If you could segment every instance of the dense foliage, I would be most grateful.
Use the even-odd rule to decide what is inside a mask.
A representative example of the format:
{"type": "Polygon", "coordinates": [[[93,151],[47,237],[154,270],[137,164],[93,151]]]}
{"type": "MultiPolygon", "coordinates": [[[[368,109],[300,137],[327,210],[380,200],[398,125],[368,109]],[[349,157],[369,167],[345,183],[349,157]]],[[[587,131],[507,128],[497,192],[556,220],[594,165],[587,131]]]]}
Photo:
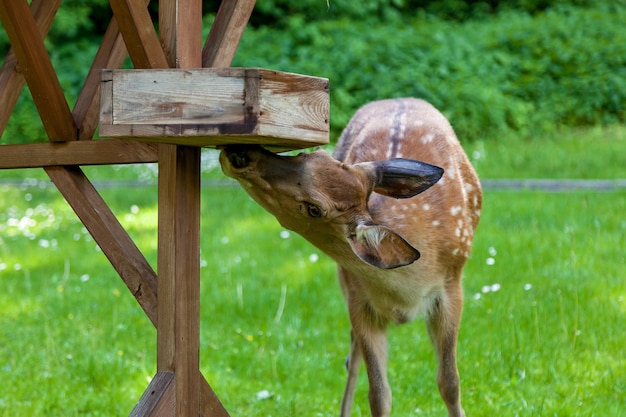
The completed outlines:
{"type": "MultiPolygon", "coordinates": [[[[556,130],[562,125],[577,126],[626,122],[626,32],[622,29],[626,16],[626,0],[597,5],[587,0],[430,1],[422,0],[363,1],[307,0],[296,2],[285,0],[265,0],[259,2],[233,64],[240,66],[258,66],[327,77],[331,80],[332,129],[334,138],[360,104],[374,99],[402,96],[417,96],[431,101],[449,117],[462,138],[471,139],[497,136],[511,132],[528,135],[556,130]]],[[[110,16],[107,0],[68,0],[63,3],[46,43],[71,103],[75,99],[110,16]]],[[[32,122],[37,116],[28,94],[23,94],[3,139],[4,143],[45,138],[41,125],[32,122]]],[[[0,53],[8,49],[6,33],[0,29],[0,53]]],[[[218,1],[205,1],[205,11],[216,11],[218,1]]],[[[214,14],[206,14],[205,26],[207,33],[214,14]]]]}

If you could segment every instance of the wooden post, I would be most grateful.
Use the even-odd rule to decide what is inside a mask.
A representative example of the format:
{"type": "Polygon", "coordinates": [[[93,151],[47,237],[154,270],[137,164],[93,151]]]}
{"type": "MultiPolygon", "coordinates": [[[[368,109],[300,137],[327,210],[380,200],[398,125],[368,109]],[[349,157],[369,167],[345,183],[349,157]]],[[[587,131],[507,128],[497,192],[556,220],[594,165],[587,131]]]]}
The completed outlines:
{"type": "MultiPolygon", "coordinates": [[[[176,145],[159,145],[159,215],[158,286],[159,297],[157,333],[157,375],[174,371],[174,416],[179,417],[197,417],[200,413],[200,378],[199,365],[200,265],[199,261],[200,245],[200,148],[176,145]]],[[[202,5],[200,0],[160,0],[160,23],[162,42],[170,65],[179,68],[201,67],[201,31],[202,5]]]]}
{"type": "Polygon", "coordinates": [[[200,283],[199,259],[200,165],[200,148],[173,145],[159,145],[159,197],[158,306],[157,343],[157,372],[175,372],[175,416],[199,416],[200,399],[199,348],[199,305],[200,283]]]}

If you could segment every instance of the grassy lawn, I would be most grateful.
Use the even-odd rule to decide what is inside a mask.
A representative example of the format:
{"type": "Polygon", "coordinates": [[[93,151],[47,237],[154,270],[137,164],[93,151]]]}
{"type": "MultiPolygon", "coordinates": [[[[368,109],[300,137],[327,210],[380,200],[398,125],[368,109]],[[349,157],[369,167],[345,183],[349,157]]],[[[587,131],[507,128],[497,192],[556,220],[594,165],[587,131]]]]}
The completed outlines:
{"type": "MultiPolygon", "coordinates": [[[[458,354],[467,416],[626,416],[626,369],[624,325],[626,314],[625,257],[626,237],[626,191],[561,193],[488,191],[473,253],[465,272],[466,304],[458,354]]],[[[127,416],[155,372],[155,330],[74,214],[40,170],[0,172],[0,307],[0,416],[127,416]]],[[[296,234],[286,232],[237,187],[214,186],[203,189],[201,270],[202,280],[201,364],[203,372],[233,416],[332,416],[337,414],[345,377],[343,362],[347,352],[349,324],[335,276],[335,265],[296,234]]],[[[466,145],[483,178],[626,178],[626,137],[624,128],[565,133],[562,138],[524,140],[509,138],[466,145]]],[[[390,329],[390,378],[394,394],[394,416],[445,415],[444,406],[436,391],[434,357],[423,323],[418,322],[390,329]]],[[[101,192],[152,264],[156,265],[156,187],[147,185],[140,187],[103,187],[101,192]]],[[[115,168],[88,168],[92,180],[155,178],[151,169],[133,167],[115,168]]],[[[368,416],[366,385],[363,371],[353,415],[368,416]]],[[[223,178],[207,167],[205,179],[223,178]]]]}

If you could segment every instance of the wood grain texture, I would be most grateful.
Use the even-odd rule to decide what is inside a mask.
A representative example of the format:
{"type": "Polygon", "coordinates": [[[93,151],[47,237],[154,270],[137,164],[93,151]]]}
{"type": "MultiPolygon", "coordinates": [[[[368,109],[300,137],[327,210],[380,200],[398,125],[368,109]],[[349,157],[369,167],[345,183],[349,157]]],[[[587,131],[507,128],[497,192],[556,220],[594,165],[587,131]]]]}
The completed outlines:
{"type": "Polygon", "coordinates": [[[198,68],[202,66],[202,0],[160,0],[159,5],[160,10],[159,15],[159,23],[161,42],[169,63],[169,66],[173,68],[198,68]]]}
{"type": "Polygon", "coordinates": [[[255,0],[223,0],[220,5],[216,18],[212,26],[203,50],[202,63],[202,67],[229,67],[234,59],[235,54],[256,2],[255,0]]]}
{"type": "Polygon", "coordinates": [[[130,417],[174,416],[176,399],[175,394],[175,386],[176,384],[174,372],[167,372],[161,371],[156,374],[137,404],[131,412],[130,417]]]}
{"type": "Polygon", "coordinates": [[[223,70],[223,74],[207,77],[203,76],[204,70],[188,70],[179,69],[159,71],[113,71],[112,101],[113,123],[117,125],[144,124],[152,124],[156,121],[160,124],[168,124],[191,123],[195,124],[212,123],[232,123],[242,121],[244,106],[244,71],[238,71],[232,75],[230,70],[223,70]]]}
{"type": "Polygon", "coordinates": [[[43,39],[26,1],[0,1],[0,18],[10,40],[24,77],[29,86],[34,101],[46,131],[50,140],[54,141],[77,140],[77,128],[62,89],[43,43],[43,39]]]}
{"type": "Polygon", "coordinates": [[[100,141],[76,141],[11,145],[4,145],[0,147],[0,169],[35,168],[50,166],[75,165],[98,165],[143,163],[156,162],[158,158],[157,145],[132,141],[116,140],[104,140],[100,141]]]}
{"type": "Polygon", "coordinates": [[[200,69],[109,71],[103,74],[100,136],[104,136],[197,146],[218,146],[235,143],[250,143],[296,149],[329,143],[329,96],[328,79],[254,68],[206,68],[200,69]]]}
{"type": "MultiPolygon", "coordinates": [[[[18,99],[25,80],[18,66],[16,57],[12,47],[7,54],[0,70],[0,103],[3,103],[0,107],[0,135],[1,137],[7,125],[10,116],[18,99]]],[[[30,10],[43,39],[46,36],[62,0],[54,0],[50,1],[42,0],[33,0],[30,6],[30,10]]]]}
{"type": "Polygon", "coordinates": [[[158,282],[159,294],[157,338],[157,371],[175,371],[177,384],[176,395],[176,417],[197,416],[200,408],[199,348],[200,278],[200,238],[199,234],[200,222],[200,148],[160,144],[159,149],[159,211],[158,282]]]}
{"type": "Polygon", "coordinates": [[[168,68],[168,63],[150,16],[146,7],[147,3],[145,0],[110,0],[110,4],[120,29],[133,64],[135,68],[168,68]]]}

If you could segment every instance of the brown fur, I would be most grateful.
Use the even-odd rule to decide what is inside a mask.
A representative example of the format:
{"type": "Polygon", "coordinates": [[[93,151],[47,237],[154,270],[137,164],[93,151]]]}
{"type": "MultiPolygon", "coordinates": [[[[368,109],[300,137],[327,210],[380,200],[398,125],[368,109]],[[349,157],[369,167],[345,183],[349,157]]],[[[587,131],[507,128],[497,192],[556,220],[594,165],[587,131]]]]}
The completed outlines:
{"type": "Polygon", "coordinates": [[[391,391],[387,378],[387,329],[389,322],[406,323],[423,314],[438,360],[438,387],[451,417],[465,416],[460,401],[460,384],[456,364],[456,348],[462,308],[461,272],[470,252],[474,232],[479,220],[482,198],[480,183],[447,120],[431,104],[415,99],[396,99],[370,103],[359,110],[345,129],[337,145],[334,158],[322,151],[291,157],[277,156],[261,149],[238,150],[236,156],[242,160],[240,168],[233,165],[235,151],[224,151],[220,158],[225,173],[237,179],[252,197],[275,216],[283,226],[297,232],[330,256],[338,263],[339,282],[347,303],[352,327],[347,383],[341,408],[341,417],[349,417],[361,358],[365,362],[369,383],[369,398],[372,417],[389,417],[391,410],[391,391]],[[389,160],[400,158],[421,161],[444,168],[445,173],[438,183],[414,197],[397,199],[408,188],[419,188],[419,180],[414,174],[385,178],[377,161],[389,160]]]}

